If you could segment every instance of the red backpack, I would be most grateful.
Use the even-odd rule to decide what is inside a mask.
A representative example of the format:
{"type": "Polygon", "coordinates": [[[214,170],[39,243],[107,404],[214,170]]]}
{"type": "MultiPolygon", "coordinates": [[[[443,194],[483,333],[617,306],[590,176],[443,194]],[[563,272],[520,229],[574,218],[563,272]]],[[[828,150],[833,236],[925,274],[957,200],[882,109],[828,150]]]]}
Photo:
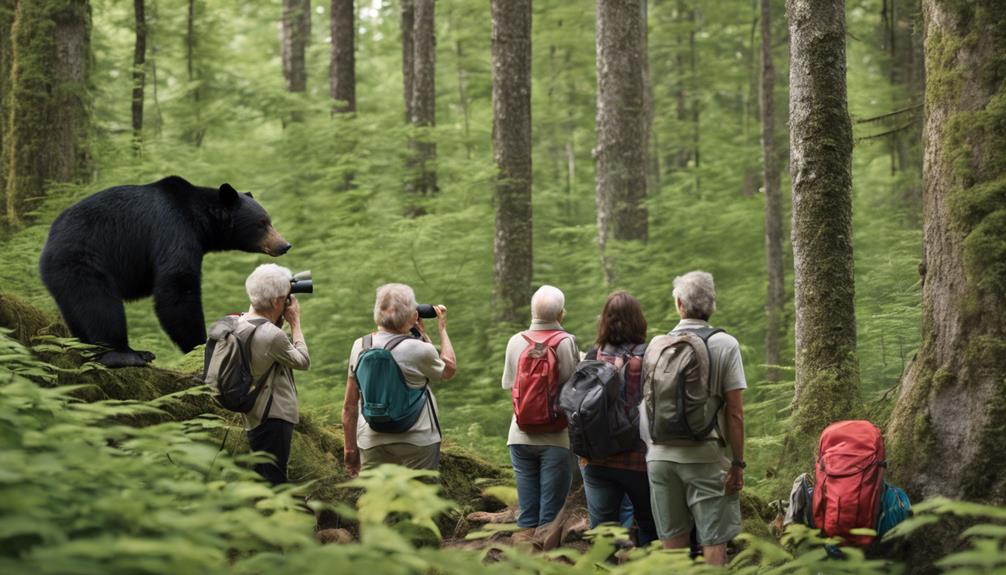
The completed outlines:
{"type": "Polygon", "coordinates": [[[525,331],[521,335],[528,344],[518,359],[518,369],[512,391],[513,406],[517,424],[522,431],[535,433],[556,432],[565,429],[567,425],[566,419],[558,407],[558,396],[562,382],[558,381],[558,361],[556,349],[563,339],[569,336],[567,332],[558,330],[525,331]]]}
{"type": "Polygon", "coordinates": [[[841,537],[849,544],[863,547],[872,543],[874,536],[851,535],[849,531],[859,528],[876,529],[883,488],[883,473],[886,466],[884,444],[880,429],[868,421],[860,420],[834,422],[822,432],[820,439],[812,507],[815,526],[831,537],[841,537]]]}

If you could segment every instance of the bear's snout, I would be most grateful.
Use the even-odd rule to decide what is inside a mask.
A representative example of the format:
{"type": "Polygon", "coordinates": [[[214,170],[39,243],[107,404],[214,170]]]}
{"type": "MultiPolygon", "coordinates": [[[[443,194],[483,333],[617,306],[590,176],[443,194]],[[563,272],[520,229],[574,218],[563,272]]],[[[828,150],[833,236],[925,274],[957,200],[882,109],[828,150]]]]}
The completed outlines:
{"type": "Polygon", "coordinates": [[[278,255],[282,255],[289,251],[292,247],[292,244],[287,243],[276,250],[278,255]]]}
{"type": "Polygon", "coordinates": [[[280,256],[288,252],[293,246],[283,238],[275,228],[270,227],[268,232],[264,240],[261,245],[261,250],[265,253],[274,257],[280,256]]]}

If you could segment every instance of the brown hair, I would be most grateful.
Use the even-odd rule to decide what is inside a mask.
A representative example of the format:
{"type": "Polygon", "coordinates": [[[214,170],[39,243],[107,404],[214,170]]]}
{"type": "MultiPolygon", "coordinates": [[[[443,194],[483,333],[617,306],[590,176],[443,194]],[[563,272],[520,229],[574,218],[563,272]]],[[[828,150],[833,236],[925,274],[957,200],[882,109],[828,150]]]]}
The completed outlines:
{"type": "Polygon", "coordinates": [[[625,291],[616,291],[608,296],[599,319],[596,344],[599,349],[606,344],[615,345],[644,343],[646,339],[647,323],[638,301],[625,291]]]}

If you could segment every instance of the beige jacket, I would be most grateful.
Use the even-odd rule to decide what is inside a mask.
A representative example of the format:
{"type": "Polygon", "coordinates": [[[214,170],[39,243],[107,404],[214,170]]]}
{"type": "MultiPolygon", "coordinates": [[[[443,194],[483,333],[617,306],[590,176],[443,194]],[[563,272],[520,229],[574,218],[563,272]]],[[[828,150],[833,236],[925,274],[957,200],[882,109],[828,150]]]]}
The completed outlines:
{"type": "Polygon", "coordinates": [[[266,419],[273,418],[296,424],[300,421],[296,387],[292,370],[307,370],[310,366],[310,359],[305,341],[292,341],[285,331],[268,321],[254,316],[250,322],[247,315],[243,315],[239,323],[239,333],[256,328],[255,324],[260,324],[251,341],[251,369],[253,378],[257,380],[267,373],[266,387],[259,396],[253,409],[244,416],[245,428],[249,430],[253,429],[266,419]]]}

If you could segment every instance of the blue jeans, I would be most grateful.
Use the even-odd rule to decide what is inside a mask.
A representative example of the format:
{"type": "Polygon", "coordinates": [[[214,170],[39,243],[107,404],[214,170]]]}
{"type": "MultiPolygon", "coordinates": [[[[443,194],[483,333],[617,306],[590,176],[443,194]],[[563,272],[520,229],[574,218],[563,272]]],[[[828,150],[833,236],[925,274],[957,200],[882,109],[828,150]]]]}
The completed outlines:
{"type": "Polygon", "coordinates": [[[509,445],[512,466],[515,472],[520,510],[517,521],[518,528],[534,528],[552,521],[564,504],[570,488],[571,474],[568,449],[554,446],[509,445]]]}
{"type": "Polygon", "coordinates": [[[637,538],[639,546],[645,546],[658,537],[651,507],[648,478],[645,472],[589,464],[581,467],[591,527],[607,522],[622,523],[624,499],[628,498],[632,504],[633,513],[638,527],[637,538]]]}

